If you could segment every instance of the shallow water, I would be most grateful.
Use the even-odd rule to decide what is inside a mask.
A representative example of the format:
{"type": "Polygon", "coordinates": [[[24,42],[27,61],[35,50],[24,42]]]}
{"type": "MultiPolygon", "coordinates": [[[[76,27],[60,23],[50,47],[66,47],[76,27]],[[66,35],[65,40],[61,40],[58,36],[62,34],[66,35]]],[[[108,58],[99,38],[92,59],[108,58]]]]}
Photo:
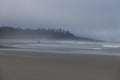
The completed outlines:
{"type": "Polygon", "coordinates": [[[83,42],[67,41],[58,41],[54,42],[46,41],[48,42],[33,43],[13,43],[5,44],[3,45],[13,47],[15,48],[11,48],[15,50],[17,47],[17,50],[26,50],[37,51],[48,52],[59,53],[74,54],[92,54],[107,55],[119,55],[120,57],[120,44],[118,43],[113,43],[97,42],[83,42]]]}

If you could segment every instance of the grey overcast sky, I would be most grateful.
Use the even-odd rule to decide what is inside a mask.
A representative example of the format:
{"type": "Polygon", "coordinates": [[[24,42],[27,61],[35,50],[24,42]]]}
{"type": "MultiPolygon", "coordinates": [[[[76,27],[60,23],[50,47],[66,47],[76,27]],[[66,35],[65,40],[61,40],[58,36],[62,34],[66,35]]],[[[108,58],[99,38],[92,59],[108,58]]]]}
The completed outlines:
{"type": "MultiPolygon", "coordinates": [[[[27,26],[31,25],[31,27],[38,27],[39,24],[43,22],[56,24],[57,23],[62,24],[60,25],[64,24],[65,25],[61,27],[67,29],[78,35],[82,35],[89,36],[95,38],[111,41],[119,41],[120,43],[120,0],[0,0],[0,26],[9,26],[13,25],[14,26],[27,25],[27,26]]],[[[57,28],[58,28],[58,26],[54,27],[57,28]]]]}

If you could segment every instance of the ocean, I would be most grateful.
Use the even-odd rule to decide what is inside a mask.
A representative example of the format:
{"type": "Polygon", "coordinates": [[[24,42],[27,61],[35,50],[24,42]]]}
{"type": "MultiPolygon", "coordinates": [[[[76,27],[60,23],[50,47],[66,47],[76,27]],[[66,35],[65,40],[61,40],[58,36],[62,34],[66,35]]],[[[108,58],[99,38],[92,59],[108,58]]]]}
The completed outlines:
{"type": "Polygon", "coordinates": [[[45,52],[59,54],[89,54],[104,55],[111,55],[120,56],[120,43],[115,43],[101,42],[97,42],[81,41],[40,41],[40,43],[34,42],[23,42],[19,43],[15,42],[0,44],[2,45],[11,47],[13,48],[1,48],[0,50],[21,50],[32,51],[36,51],[45,52]]]}

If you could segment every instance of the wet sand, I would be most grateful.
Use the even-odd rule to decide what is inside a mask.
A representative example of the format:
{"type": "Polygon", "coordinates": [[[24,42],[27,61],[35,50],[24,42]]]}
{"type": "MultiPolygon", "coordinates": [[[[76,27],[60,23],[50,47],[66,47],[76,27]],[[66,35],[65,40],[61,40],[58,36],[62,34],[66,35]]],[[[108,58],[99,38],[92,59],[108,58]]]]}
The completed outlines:
{"type": "Polygon", "coordinates": [[[1,52],[0,50],[0,80],[120,80],[120,56],[110,56],[100,55],[96,55],[70,54],[52,54],[40,52],[20,51],[6,51],[2,50],[1,52]]]}

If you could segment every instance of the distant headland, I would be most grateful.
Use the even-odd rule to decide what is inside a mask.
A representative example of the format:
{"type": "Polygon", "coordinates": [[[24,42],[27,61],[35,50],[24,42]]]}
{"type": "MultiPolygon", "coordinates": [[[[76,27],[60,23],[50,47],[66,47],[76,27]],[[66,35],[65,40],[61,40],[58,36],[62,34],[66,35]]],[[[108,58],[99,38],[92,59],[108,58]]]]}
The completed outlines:
{"type": "Polygon", "coordinates": [[[66,30],[59,28],[61,29],[47,29],[43,28],[33,29],[26,28],[26,29],[21,28],[9,27],[0,27],[0,39],[48,39],[53,40],[51,39],[56,40],[76,40],[91,41],[98,41],[100,40],[91,39],[93,38],[83,37],[77,36],[70,32],[71,31],[66,30]]]}

